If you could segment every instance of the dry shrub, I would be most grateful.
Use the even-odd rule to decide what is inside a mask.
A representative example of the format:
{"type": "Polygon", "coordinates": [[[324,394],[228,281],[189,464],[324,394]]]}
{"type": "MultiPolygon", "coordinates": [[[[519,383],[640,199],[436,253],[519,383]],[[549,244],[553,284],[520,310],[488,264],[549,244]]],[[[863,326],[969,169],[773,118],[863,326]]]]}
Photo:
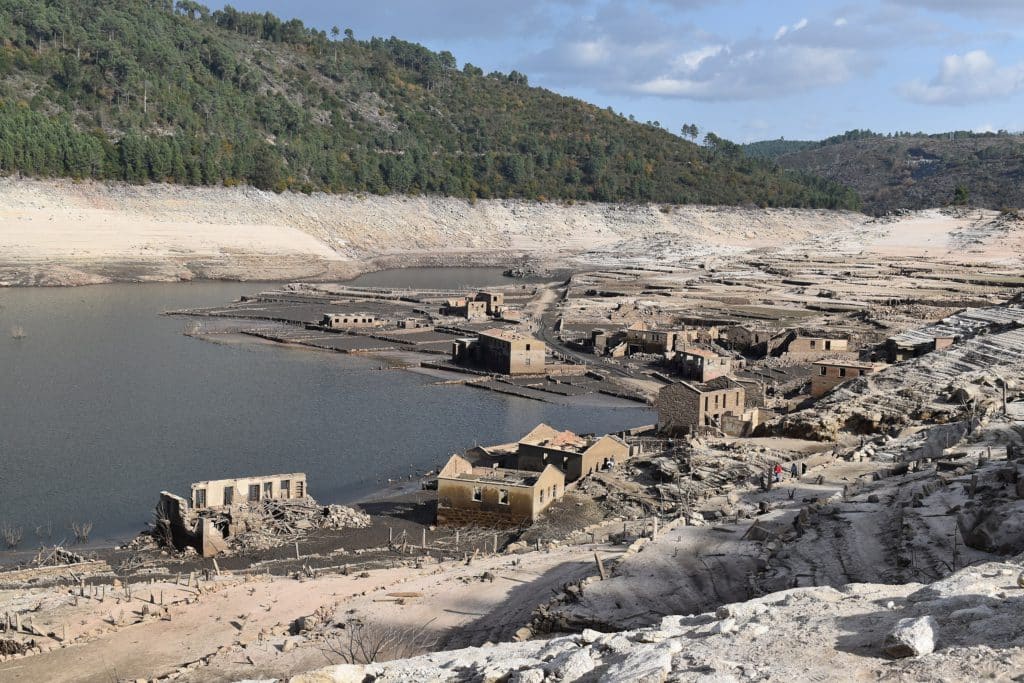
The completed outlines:
{"type": "Polygon", "coordinates": [[[346,664],[367,664],[380,661],[413,657],[430,651],[436,646],[437,636],[428,629],[433,619],[418,627],[410,627],[369,623],[353,618],[339,625],[337,629],[324,640],[325,656],[333,663],[338,660],[346,664]]]}

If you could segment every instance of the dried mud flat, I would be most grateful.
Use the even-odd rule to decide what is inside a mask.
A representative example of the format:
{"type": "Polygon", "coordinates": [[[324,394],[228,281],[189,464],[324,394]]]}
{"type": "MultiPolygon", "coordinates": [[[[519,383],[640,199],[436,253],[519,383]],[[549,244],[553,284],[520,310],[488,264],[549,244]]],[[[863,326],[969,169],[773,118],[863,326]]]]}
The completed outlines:
{"type": "Polygon", "coordinates": [[[858,213],[811,210],[536,202],[508,200],[466,200],[432,197],[268,193],[249,188],[185,188],[177,186],[33,180],[0,178],[0,285],[74,285],[121,281],[174,281],[200,278],[246,280],[344,279],[369,270],[414,265],[498,265],[526,256],[563,262],[570,257],[587,264],[695,264],[712,257],[762,250],[796,253],[859,251],[928,258],[1019,263],[1023,243],[1016,222],[1001,221],[995,212],[922,212],[888,220],[871,219],[858,213]]]}

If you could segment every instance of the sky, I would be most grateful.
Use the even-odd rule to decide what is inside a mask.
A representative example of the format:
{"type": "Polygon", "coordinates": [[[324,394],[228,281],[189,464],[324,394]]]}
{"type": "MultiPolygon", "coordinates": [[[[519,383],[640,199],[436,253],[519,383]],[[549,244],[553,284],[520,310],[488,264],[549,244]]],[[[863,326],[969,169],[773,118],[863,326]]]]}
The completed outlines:
{"type": "Polygon", "coordinates": [[[819,139],[859,127],[877,131],[1024,130],[1024,0],[617,0],[375,0],[235,0],[229,4],[242,11],[270,11],[284,18],[296,17],[320,29],[351,28],[359,39],[394,36],[455,54],[460,66],[469,61],[488,72],[518,70],[528,75],[531,83],[646,121],[655,121],[675,133],[686,123],[738,142],[766,139],[819,139]]]}

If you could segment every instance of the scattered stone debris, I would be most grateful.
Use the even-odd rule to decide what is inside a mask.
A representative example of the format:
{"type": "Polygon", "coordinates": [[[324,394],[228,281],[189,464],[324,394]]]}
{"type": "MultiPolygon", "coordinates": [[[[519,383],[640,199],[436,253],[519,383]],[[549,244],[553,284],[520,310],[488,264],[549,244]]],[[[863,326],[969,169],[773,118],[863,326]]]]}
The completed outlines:
{"type": "Polygon", "coordinates": [[[244,530],[229,538],[229,546],[233,551],[242,552],[279,546],[297,540],[303,534],[314,529],[325,529],[338,530],[348,528],[366,528],[372,523],[369,515],[353,508],[340,505],[320,505],[310,497],[299,500],[264,500],[249,508],[244,530]]]}
{"type": "Polygon", "coordinates": [[[839,589],[824,587],[795,588],[728,605],[717,610],[689,616],[665,615],[652,627],[616,632],[585,630],[580,634],[469,648],[380,663],[329,667],[291,678],[292,683],[362,680],[394,681],[405,680],[459,681],[464,680],[559,681],[596,680],[629,683],[641,681],[889,679],[926,680],[1007,680],[1024,668],[1024,636],[1016,625],[1020,608],[1015,581],[1024,563],[1024,555],[1007,562],[983,564],[967,568],[931,585],[852,584],[839,589]]]}
{"type": "Polygon", "coordinates": [[[6,638],[0,638],[0,656],[24,655],[34,648],[37,643],[33,640],[29,640],[23,641],[6,638]]]}
{"type": "Polygon", "coordinates": [[[58,545],[48,549],[44,547],[40,549],[33,561],[32,564],[36,566],[52,566],[76,564],[82,563],[86,561],[85,557],[77,553],[71,552],[58,545]]]}
{"type": "Polygon", "coordinates": [[[518,279],[528,278],[545,277],[551,276],[551,272],[538,263],[532,260],[524,259],[521,263],[511,266],[503,271],[503,276],[518,279]]]}

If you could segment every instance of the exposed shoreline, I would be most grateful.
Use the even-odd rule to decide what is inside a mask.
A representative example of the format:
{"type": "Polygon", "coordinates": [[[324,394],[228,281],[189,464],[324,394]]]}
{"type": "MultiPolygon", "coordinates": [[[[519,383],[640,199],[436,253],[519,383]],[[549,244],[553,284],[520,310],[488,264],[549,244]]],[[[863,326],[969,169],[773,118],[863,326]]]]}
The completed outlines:
{"type": "Polygon", "coordinates": [[[243,281],[328,280],[350,279],[363,273],[398,267],[507,266],[527,257],[552,262],[617,251],[620,244],[646,239],[669,239],[735,250],[778,247],[815,236],[828,229],[854,230],[870,219],[862,214],[816,210],[541,202],[518,200],[468,200],[433,196],[276,194],[247,187],[227,188],[0,178],[0,286],[68,286],[114,282],[183,281],[198,279],[243,281]]]}

